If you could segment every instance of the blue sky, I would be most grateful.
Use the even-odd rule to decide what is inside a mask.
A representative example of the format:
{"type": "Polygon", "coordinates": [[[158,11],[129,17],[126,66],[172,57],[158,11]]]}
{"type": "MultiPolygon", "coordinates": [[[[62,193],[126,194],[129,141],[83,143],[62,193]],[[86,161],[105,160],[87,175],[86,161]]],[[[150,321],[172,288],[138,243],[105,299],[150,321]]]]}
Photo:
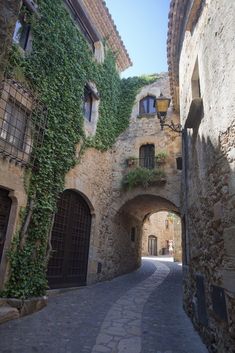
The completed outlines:
{"type": "Polygon", "coordinates": [[[168,15],[170,0],[105,0],[107,6],[117,27],[133,63],[133,66],[125,71],[122,75],[122,77],[137,76],[144,74],[157,73],[167,71],[166,46],[168,15]]]}

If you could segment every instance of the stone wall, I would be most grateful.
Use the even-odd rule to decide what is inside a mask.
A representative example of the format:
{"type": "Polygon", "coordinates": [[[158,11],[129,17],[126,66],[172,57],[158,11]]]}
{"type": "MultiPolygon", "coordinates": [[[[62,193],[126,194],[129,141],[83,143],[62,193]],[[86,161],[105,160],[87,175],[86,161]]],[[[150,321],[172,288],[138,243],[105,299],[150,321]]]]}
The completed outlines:
{"type": "Polygon", "coordinates": [[[19,215],[22,210],[26,207],[27,201],[27,195],[25,191],[25,186],[27,178],[25,171],[25,169],[18,165],[13,162],[11,162],[7,159],[0,158],[0,188],[8,190],[9,192],[8,196],[11,200],[11,208],[6,231],[4,246],[2,257],[0,265],[0,289],[2,289],[3,285],[7,279],[8,265],[7,252],[10,248],[13,235],[19,225],[20,219],[19,215]]]}
{"type": "MultiPolygon", "coordinates": [[[[120,135],[112,149],[106,152],[100,152],[93,149],[86,150],[79,164],[69,172],[66,178],[66,189],[77,190],[87,201],[92,213],[92,224],[88,270],[88,283],[110,278],[135,269],[140,265],[141,257],[141,248],[143,220],[148,213],[164,209],[178,211],[179,205],[179,195],[181,171],[176,169],[176,158],[181,155],[181,136],[168,130],[161,131],[159,121],[156,114],[139,118],[139,100],[149,94],[159,96],[161,91],[166,95],[170,94],[167,74],[163,74],[157,82],[143,88],[137,96],[130,120],[130,126],[124,133],[120,135]],[[154,144],[156,153],[165,150],[168,156],[164,167],[166,174],[166,182],[162,185],[154,185],[147,189],[139,187],[129,190],[122,190],[121,183],[123,177],[128,171],[127,159],[131,156],[139,157],[139,150],[140,146],[147,143],[154,144]],[[99,263],[102,267],[101,273],[97,273],[99,263]],[[138,196],[142,197],[141,201],[135,201],[138,196]]],[[[178,117],[170,109],[169,118],[177,121],[178,117]]]]}
{"type": "Polygon", "coordinates": [[[234,103],[235,81],[234,77],[235,57],[235,36],[234,32],[235,24],[235,2],[226,0],[207,0],[193,30],[185,32],[180,59],[180,102],[181,120],[184,128],[183,143],[183,151],[184,167],[182,184],[183,188],[182,212],[185,223],[184,246],[185,251],[184,282],[184,304],[186,310],[192,318],[208,345],[211,352],[226,353],[234,353],[235,339],[235,264],[234,239],[235,219],[234,215],[235,185],[235,139],[234,128],[235,124],[234,103]]]}

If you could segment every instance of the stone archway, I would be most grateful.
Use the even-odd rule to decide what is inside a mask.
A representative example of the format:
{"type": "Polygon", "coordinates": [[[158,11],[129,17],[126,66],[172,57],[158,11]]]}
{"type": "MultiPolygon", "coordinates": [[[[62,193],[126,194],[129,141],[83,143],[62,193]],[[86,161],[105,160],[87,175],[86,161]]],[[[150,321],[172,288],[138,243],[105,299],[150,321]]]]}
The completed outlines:
{"type": "Polygon", "coordinates": [[[91,224],[91,211],[86,201],[83,196],[77,192],[72,190],[65,190],[62,194],[58,202],[58,210],[56,214],[53,228],[51,242],[53,251],[48,266],[48,279],[50,288],[57,288],[79,286],[86,285],[90,238],[91,224]]]}
{"type": "MultiPolygon", "coordinates": [[[[113,224],[112,231],[109,237],[109,241],[112,245],[106,255],[106,263],[108,263],[110,268],[113,267],[115,271],[113,275],[129,272],[139,267],[141,263],[142,249],[143,225],[146,219],[152,214],[161,211],[168,211],[173,212],[178,215],[180,215],[179,209],[172,201],[160,196],[152,194],[141,194],[128,199],[126,202],[122,200],[122,204],[120,208],[118,208],[113,219],[113,224]],[[135,227],[135,240],[132,236],[132,231],[135,227]]],[[[148,233],[151,234],[158,235],[153,233],[148,233]]]]}

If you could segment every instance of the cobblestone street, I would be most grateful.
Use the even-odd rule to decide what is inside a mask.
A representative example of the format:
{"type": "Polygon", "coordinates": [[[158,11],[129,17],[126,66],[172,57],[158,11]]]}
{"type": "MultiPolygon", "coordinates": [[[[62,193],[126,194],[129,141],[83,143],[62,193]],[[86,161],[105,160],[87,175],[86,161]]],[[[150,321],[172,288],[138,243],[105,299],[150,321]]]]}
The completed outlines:
{"type": "Polygon", "coordinates": [[[120,277],[113,280],[76,290],[70,291],[50,297],[48,307],[38,313],[5,324],[0,327],[0,353],[7,353],[102,353],[206,353],[207,350],[194,330],[190,321],[182,309],[181,266],[175,263],[159,261],[150,258],[143,260],[143,265],[138,271],[120,277]]]}

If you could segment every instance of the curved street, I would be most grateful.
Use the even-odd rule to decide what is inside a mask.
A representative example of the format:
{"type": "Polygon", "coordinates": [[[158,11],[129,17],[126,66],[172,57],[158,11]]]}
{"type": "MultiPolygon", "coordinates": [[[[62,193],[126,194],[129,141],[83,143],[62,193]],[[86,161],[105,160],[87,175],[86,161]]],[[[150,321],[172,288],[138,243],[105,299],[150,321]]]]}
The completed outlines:
{"type": "Polygon", "coordinates": [[[206,353],[207,351],[182,308],[182,270],[180,264],[160,261],[155,258],[144,258],[140,269],[132,273],[105,282],[56,295],[50,296],[48,306],[39,312],[21,319],[9,322],[0,327],[0,353],[96,353],[206,353]]]}

